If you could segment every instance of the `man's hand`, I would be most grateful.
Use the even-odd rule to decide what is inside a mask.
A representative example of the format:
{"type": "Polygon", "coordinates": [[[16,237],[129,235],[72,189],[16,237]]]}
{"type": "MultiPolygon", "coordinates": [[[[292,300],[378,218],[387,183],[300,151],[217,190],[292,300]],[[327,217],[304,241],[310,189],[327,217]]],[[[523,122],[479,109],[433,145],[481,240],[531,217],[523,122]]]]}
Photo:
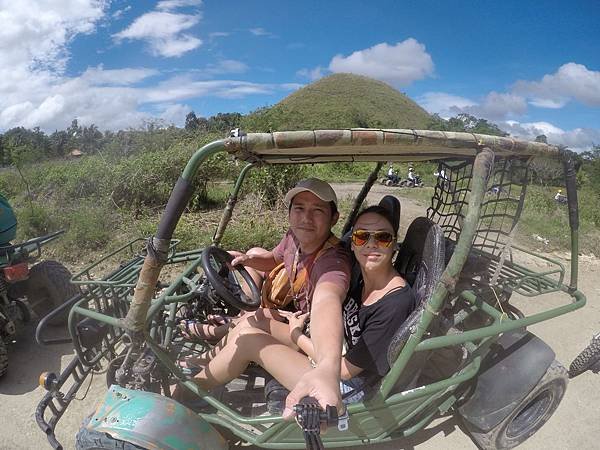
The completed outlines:
{"type": "Polygon", "coordinates": [[[287,420],[294,418],[294,405],[298,404],[303,397],[310,396],[316,399],[321,407],[325,410],[327,405],[336,406],[340,414],[345,410],[342,402],[339,385],[339,368],[335,370],[325,366],[318,366],[304,375],[289,394],[286,399],[286,404],[283,413],[283,417],[287,420]]]}
{"type": "Polygon", "coordinates": [[[246,254],[240,254],[242,255],[235,256],[231,262],[230,263],[231,266],[234,267],[238,265],[245,265],[245,263],[249,258],[250,260],[250,256],[246,254]]]}

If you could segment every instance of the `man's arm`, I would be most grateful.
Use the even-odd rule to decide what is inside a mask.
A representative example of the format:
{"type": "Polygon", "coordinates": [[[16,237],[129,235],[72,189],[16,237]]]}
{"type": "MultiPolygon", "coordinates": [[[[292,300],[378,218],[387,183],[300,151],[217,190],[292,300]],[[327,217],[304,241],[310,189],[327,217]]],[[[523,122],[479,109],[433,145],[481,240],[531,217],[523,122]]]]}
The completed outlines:
{"type": "Polygon", "coordinates": [[[269,272],[279,264],[274,257],[273,251],[264,250],[258,251],[258,249],[252,249],[245,253],[230,252],[235,256],[231,263],[232,267],[240,264],[263,272],[269,272]]]}
{"type": "Polygon", "coordinates": [[[287,397],[284,417],[289,418],[293,416],[293,406],[306,396],[313,396],[324,410],[327,405],[336,405],[339,411],[343,411],[339,387],[343,331],[341,306],[346,294],[344,288],[334,283],[325,281],[317,283],[313,296],[311,311],[311,340],[313,345],[316,367],[304,375],[287,397]]]}

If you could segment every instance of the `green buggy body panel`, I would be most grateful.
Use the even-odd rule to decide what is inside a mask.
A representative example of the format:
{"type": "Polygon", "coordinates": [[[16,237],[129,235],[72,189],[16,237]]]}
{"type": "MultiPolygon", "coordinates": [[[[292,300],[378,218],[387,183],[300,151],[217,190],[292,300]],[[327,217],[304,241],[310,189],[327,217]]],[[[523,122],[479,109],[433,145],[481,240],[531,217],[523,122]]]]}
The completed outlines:
{"type": "Polygon", "coordinates": [[[103,401],[89,421],[88,429],[103,432],[107,432],[117,439],[129,442],[144,448],[157,448],[167,450],[224,450],[228,448],[226,441],[206,422],[199,416],[175,401],[164,396],[148,392],[132,390],[113,385],[109,388],[103,401]]]}
{"type": "Polygon", "coordinates": [[[12,208],[5,197],[0,194],[0,245],[6,244],[12,240],[16,238],[17,222],[16,217],[12,208]]]}

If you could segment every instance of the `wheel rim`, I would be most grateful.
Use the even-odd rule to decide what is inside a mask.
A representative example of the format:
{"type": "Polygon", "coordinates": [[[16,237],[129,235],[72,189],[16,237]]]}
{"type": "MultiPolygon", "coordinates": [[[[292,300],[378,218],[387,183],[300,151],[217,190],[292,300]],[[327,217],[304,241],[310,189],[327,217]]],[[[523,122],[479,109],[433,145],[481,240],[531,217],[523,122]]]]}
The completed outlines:
{"type": "Polygon", "coordinates": [[[540,393],[522,408],[512,420],[506,430],[506,434],[508,438],[516,438],[526,433],[533,428],[535,428],[536,424],[544,417],[551,406],[553,402],[554,394],[549,388],[540,393]]]}

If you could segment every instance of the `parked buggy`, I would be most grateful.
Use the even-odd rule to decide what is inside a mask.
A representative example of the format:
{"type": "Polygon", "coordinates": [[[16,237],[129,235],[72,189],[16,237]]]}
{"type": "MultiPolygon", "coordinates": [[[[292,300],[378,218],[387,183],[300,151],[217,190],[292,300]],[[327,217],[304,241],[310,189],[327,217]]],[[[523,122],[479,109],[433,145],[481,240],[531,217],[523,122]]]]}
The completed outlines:
{"type": "Polygon", "coordinates": [[[191,158],[175,186],[154,237],[149,238],[142,254],[138,249],[142,240],[128,244],[115,252],[118,258],[127,260],[102,280],[93,278],[94,264],[75,276],[74,281],[86,288],[71,309],[68,325],[76,356],[60,374],[46,374],[41,381],[48,391],[38,406],[35,418],[54,449],[62,448],[55,436],[55,427],[90,374],[106,369],[108,388],[95,411],[85,420],[74,445],[80,450],[101,448],[224,449],[236,441],[264,448],[305,448],[305,434],[295,422],[287,422],[279,415],[270,413],[262,388],[264,374],[254,368],[218,392],[202,391],[176,363],[183,351],[209,349],[209,343],[184,341],[177,328],[179,317],[190,314],[201,321],[214,313],[229,314],[258,307],[258,294],[246,298],[225,267],[228,257],[219,247],[245,177],[253,168],[268,165],[307,163],[373,162],[373,170],[352,205],[342,232],[346,234],[385,162],[434,161],[446,176],[438,177],[427,213],[411,222],[397,254],[394,265],[414,288],[419,306],[398,329],[387,353],[391,370],[362,402],[349,405],[347,427],[335,426],[337,419],[320,415],[332,427],[321,438],[325,447],[360,446],[414,435],[439,416],[456,415],[474,442],[482,449],[510,449],[520,444],[541,428],[557,408],[567,388],[567,372],[549,345],[526,329],[530,326],[581,308],[587,300],[577,287],[578,259],[578,214],[575,172],[569,151],[548,144],[479,134],[428,131],[359,129],[238,134],[204,146],[191,158]],[[531,161],[539,156],[559,160],[563,163],[571,234],[571,266],[568,274],[561,262],[532,253],[514,243],[514,232],[524,205],[531,161]],[[178,252],[172,232],[194,192],[194,178],[198,168],[219,151],[248,163],[239,176],[210,246],[192,251],[178,252]],[[206,404],[195,412],[170,398],[169,384],[181,382],[206,404]],[[161,282],[161,268],[180,263],[188,264],[172,283],[161,282]],[[538,303],[542,312],[526,315],[513,302],[516,293],[522,301],[538,303]],[[546,305],[540,295],[558,292],[564,299],[562,306],[546,305]],[[544,264],[520,262],[520,254],[544,264]],[[503,187],[490,195],[489,186],[503,187]]]}
{"type": "MultiPolygon", "coordinates": [[[[26,324],[34,317],[40,318],[62,305],[78,292],[78,288],[70,284],[71,272],[60,263],[52,260],[36,262],[42,256],[42,247],[60,237],[65,231],[59,231],[18,243],[11,243],[16,237],[17,221],[11,206],[4,197],[0,194],[0,378],[8,371],[9,362],[8,345],[15,342],[26,324]]],[[[49,323],[56,325],[66,325],[67,317],[65,313],[56,315],[49,323]]]]}

